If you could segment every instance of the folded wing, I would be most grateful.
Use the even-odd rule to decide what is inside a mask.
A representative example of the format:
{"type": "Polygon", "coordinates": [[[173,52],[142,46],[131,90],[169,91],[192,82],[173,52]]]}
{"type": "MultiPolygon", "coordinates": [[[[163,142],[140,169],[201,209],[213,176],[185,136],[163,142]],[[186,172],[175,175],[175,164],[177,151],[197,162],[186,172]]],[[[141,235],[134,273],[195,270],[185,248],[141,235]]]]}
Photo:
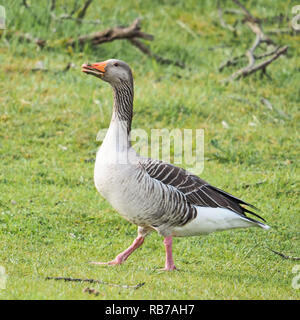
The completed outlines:
{"type": "Polygon", "coordinates": [[[185,197],[187,202],[192,205],[203,207],[226,208],[250,220],[254,220],[246,216],[247,212],[265,221],[262,217],[242,206],[245,205],[255,209],[254,206],[226,192],[211,185],[205,181],[181,168],[175,166],[161,161],[149,159],[144,159],[141,164],[150,177],[157,180],[166,185],[172,186],[182,193],[185,197]]]}

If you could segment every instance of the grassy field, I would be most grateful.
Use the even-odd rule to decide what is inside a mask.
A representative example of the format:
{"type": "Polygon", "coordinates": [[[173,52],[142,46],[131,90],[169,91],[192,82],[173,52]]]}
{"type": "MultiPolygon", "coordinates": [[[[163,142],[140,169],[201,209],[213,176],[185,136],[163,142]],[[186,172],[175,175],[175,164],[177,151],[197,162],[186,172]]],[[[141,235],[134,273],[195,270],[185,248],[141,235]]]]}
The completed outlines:
{"type": "MultiPolygon", "coordinates": [[[[128,25],[137,17],[143,17],[142,30],[155,35],[154,41],[148,43],[152,51],[167,58],[184,61],[187,68],[162,65],[144,55],[126,41],[117,41],[94,48],[85,47],[82,51],[58,46],[41,50],[31,43],[20,43],[16,38],[2,37],[0,44],[0,264],[4,267],[8,277],[5,289],[0,290],[0,299],[300,299],[300,290],[292,288],[292,279],[297,275],[291,272],[297,261],[283,259],[266,248],[269,247],[293,256],[300,256],[299,181],[300,35],[280,34],[271,36],[277,43],[289,46],[288,54],[274,62],[267,69],[270,78],[255,74],[242,80],[227,84],[221,81],[239,67],[227,69],[221,74],[217,69],[221,62],[232,56],[243,53],[253,40],[253,35],[244,25],[236,36],[220,26],[215,1],[182,1],[114,1],[104,0],[92,2],[85,19],[101,19],[101,25],[81,24],[69,20],[58,22],[49,20],[49,8],[40,1],[28,1],[32,8],[26,9],[18,0],[0,1],[0,5],[6,5],[7,31],[27,32],[54,43],[58,39],[72,37],[117,25],[128,25]],[[166,273],[156,270],[164,265],[163,239],[154,233],[147,238],[144,245],[131,256],[125,264],[117,267],[102,267],[89,265],[88,261],[103,261],[111,259],[130,244],[136,235],[136,227],[123,220],[97,192],[93,182],[94,157],[100,144],[95,138],[99,129],[108,127],[111,115],[112,95],[108,85],[80,72],[80,65],[85,62],[102,61],[112,57],[124,60],[133,68],[135,83],[135,112],[133,127],[149,130],[153,128],[201,128],[205,130],[205,168],[201,177],[211,183],[259,207],[262,215],[272,228],[268,231],[258,229],[238,230],[212,234],[206,237],[174,239],[174,259],[180,271],[166,273]],[[146,283],[141,289],[133,290],[101,285],[93,285],[101,294],[96,297],[83,292],[86,284],[45,281],[46,276],[57,276],[100,279],[111,283],[126,284],[146,283]],[[31,71],[40,60],[49,71],[31,71]],[[268,109],[261,101],[263,97],[273,104],[273,110],[268,109]],[[67,72],[61,72],[70,61],[76,66],[67,72]],[[222,121],[228,123],[228,128],[223,128],[222,121]]],[[[247,8],[257,17],[271,17],[282,13],[292,18],[291,9],[298,1],[253,1],[247,1],[247,8]]],[[[56,9],[57,15],[71,9],[73,1],[64,0],[56,9]]],[[[287,26],[285,21],[280,24],[266,22],[265,30],[287,26]]],[[[227,0],[228,8],[235,7],[227,0]]]]}

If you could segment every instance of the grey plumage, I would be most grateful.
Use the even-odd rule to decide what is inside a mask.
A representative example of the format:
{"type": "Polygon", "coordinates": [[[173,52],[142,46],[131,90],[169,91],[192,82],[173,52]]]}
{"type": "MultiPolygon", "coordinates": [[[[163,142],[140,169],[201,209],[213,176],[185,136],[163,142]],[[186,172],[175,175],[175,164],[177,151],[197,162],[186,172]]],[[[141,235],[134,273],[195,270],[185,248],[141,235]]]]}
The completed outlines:
{"type": "MultiPolygon", "coordinates": [[[[113,89],[114,97],[114,104],[112,120],[106,137],[97,155],[95,170],[95,183],[98,190],[123,217],[143,228],[154,229],[164,236],[170,236],[175,228],[183,228],[195,220],[199,221],[186,234],[196,234],[199,226],[199,233],[209,232],[238,227],[258,226],[265,227],[263,223],[245,215],[249,213],[263,219],[255,213],[243,206],[254,207],[250,204],[222,190],[212,186],[205,181],[181,168],[161,161],[144,158],[138,155],[130,145],[129,136],[133,113],[133,100],[134,94],[132,73],[128,65],[124,62],[112,59],[96,65],[84,65],[84,72],[95,75],[110,83],[113,89]],[[115,163],[115,159],[125,155],[134,160],[134,164],[130,162],[123,164],[115,163]],[[222,209],[211,213],[211,218],[208,214],[209,210],[202,211],[206,208],[213,209],[222,209]],[[113,151],[112,146],[117,141],[120,147],[113,151]],[[112,163],[104,163],[107,158],[112,163]]],[[[176,234],[181,234],[177,229],[176,234]]]]}
{"type": "MultiPolygon", "coordinates": [[[[222,190],[212,186],[205,181],[181,168],[175,166],[161,161],[149,159],[145,159],[142,164],[148,174],[153,178],[167,185],[171,185],[179,191],[185,196],[184,201],[190,204],[192,208],[195,206],[217,208],[217,207],[230,209],[240,215],[254,221],[256,221],[246,216],[246,212],[254,215],[263,220],[265,220],[255,213],[240,205],[243,204],[254,208],[254,206],[222,190]]],[[[189,214],[189,218],[184,221],[187,222],[196,217],[193,209],[189,214]]]]}

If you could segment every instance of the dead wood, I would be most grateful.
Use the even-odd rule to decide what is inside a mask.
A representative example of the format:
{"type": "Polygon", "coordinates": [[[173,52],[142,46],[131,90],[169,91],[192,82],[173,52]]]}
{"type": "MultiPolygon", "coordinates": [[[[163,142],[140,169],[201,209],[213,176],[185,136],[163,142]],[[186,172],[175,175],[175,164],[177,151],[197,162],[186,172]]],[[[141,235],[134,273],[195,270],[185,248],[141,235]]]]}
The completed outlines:
{"type": "Polygon", "coordinates": [[[255,60],[253,55],[250,50],[246,52],[246,56],[247,56],[249,60],[249,64],[245,67],[237,71],[230,76],[227,80],[230,81],[241,78],[241,77],[245,77],[252,74],[261,69],[264,73],[266,68],[266,67],[275,60],[281,55],[286,53],[289,46],[285,46],[276,51],[275,55],[268,59],[258,64],[255,64],[255,60]]]}
{"type": "Polygon", "coordinates": [[[246,8],[243,4],[241,4],[239,0],[232,0],[236,5],[240,7],[242,11],[248,19],[249,20],[256,23],[259,22],[259,19],[255,18],[246,8]]]}
{"type": "MultiPolygon", "coordinates": [[[[251,47],[244,53],[235,57],[229,59],[223,62],[219,67],[219,72],[223,71],[226,67],[233,66],[245,61],[248,60],[248,64],[235,72],[229,77],[225,81],[227,82],[246,77],[260,70],[262,71],[262,75],[267,75],[266,70],[267,66],[277,59],[280,56],[286,53],[288,49],[288,46],[281,47],[275,44],[275,42],[267,36],[265,34],[262,29],[261,20],[253,16],[245,6],[241,4],[239,0],[232,0],[235,4],[239,6],[241,10],[238,11],[238,14],[244,15],[244,21],[250,30],[255,34],[255,38],[251,47]],[[255,54],[255,50],[264,43],[274,47],[272,49],[260,54],[255,54]],[[257,64],[257,60],[263,59],[269,57],[269,58],[257,64]]],[[[232,31],[236,31],[236,28],[230,27],[223,21],[219,6],[219,12],[220,22],[222,26],[232,31]]]]}
{"type": "Polygon", "coordinates": [[[228,29],[233,32],[236,32],[237,29],[233,26],[229,24],[226,23],[223,17],[223,10],[220,4],[220,0],[218,0],[217,4],[218,10],[218,12],[220,24],[223,28],[228,29]]]}
{"type": "Polygon", "coordinates": [[[75,39],[72,38],[66,41],[66,45],[74,46],[78,44],[82,46],[87,43],[88,43],[94,46],[104,43],[109,42],[120,39],[125,39],[140,38],[148,40],[153,40],[153,35],[141,31],[141,19],[136,19],[130,26],[126,27],[115,27],[109,28],[103,31],[93,33],[86,35],[81,36],[75,39]]]}
{"type": "Polygon", "coordinates": [[[68,282],[81,282],[96,283],[106,285],[123,288],[128,289],[137,289],[143,286],[146,283],[140,283],[136,285],[123,285],[105,282],[105,281],[94,279],[83,279],[79,278],[61,277],[46,277],[45,280],[57,280],[55,281],[62,280],[68,282]]]}
{"type": "MultiPolygon", "coordinates": [[[[56,41],[56,45],[60,44],[74,47],[74,46],[78,45],[82,47],[86,44],[94,46],[100,45],[104,43],[123,39],[127,40],[136,47],[142,52],[148,56],[156,60],[159,64],[175,65],[179,67],[184,68],[185,66],[183,62],[178,61],[174,61],[160,56],[152,52],[148,46],[144,43],[140,41],[140,39],[153,40],[154,36],[150,34],[146,33],[141,30],[141,19],[136,19],[130,26],[126,27],[115,27],[109,28],[103,31],[93,33],[81,36],[77,38],[64,39],[59,41],[56,41]]],[[[33,42],[41,48],[44,48],[48,43],[47,41],[39,38],[36,38],[30,34],[24,34],[19,32],[15,34],[21,39],[29,42],[33,42]]],[[[65,19],[72,18],[74,17],[64,16],[65,19]]],[[[62,16],[61,15],[60,19],[64,18],[62,16]]]]}
{"type": "Polygon", "coordinates": [[[51,0],[51,4],[50,9],[51,12],[55,10],[56,6],[56,0],[51,0]]]}
{"type": "Polygon", "coordinates": [[[285,259],[295,260],[296,261],[300,260],[300,257],[296,257],[290,256],[274,250],[268,247],[267,248],[267,249],[280,256],[285,259]]]}

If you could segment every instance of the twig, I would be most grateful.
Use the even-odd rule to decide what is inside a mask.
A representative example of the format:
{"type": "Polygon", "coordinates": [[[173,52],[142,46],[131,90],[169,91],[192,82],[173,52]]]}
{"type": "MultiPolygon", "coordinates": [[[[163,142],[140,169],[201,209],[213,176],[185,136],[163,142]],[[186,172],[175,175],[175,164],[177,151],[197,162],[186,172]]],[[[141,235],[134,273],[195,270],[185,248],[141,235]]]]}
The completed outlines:
{"type": "Polygon", "coordinates": [[[220,24],[222,27],[228,29],[233,32],[236,32],[236,28],[226,23],[223,18],[223,11],[220,5],[220,0],[218,0],[217,4],[218,8],[218,12],[220,24]]]}
{"type": "Polygon", "coordinates": [[[278,58],[278,57],[287,52],[288,46],[284,46],[277,51],[274,56],[256,65],[255,66],[253,62],[256,60],[253,60],[253,56],[250,51],[246,52],[249,59],[249,65],[237,71],[230,76],[227,80],[228,81],[239,79],[239,78],[248,76],[255,72],[259,70],[263,70],[271,63],[278,58]]]}
{"type": "Polygon", "coordinates": [[[176,23],[187,32],[193,36],[195,38],[199,37],[198,36],[195,32],[190,29],[186,24],[179,20],[177,20],[176,23]]]}
{"type": "Polygon", "coordinates": [[[259,55],[254,55],[255,59],[258,59],[256,60],[260,59],[270,56],[274,54],[276,54],[276,53],[280,48],[279,46],[275,48],[275,49],[268,52],[263,53],[259,55]]]}
{"type": "Polygon", "coordinates": [[[268,37],[263,33],[261,25],[255,22],[251,21],[247,21],[247,25],[251,30],[253,32],[257,35],[255,36],[259,36],[259,40],[258,44],[259,46],[261,42],[262,43],[273,44],[274,46],[274,42],[268,37]]]}
{"type": "Polygon", "coordinates": [[[261,98],[260,100],[268,109],[272,111],[273,109],[273,107],[270,101],[265,98],[261,98]]]}
{"type": "Polygon", "coordinates": [[[46,277],[45,280],[62,280],[68,282],[68,281],[77,282],[81,282],[96,283],[106,285],[128,289],[138,289],[144,285],[145,283],[145,282],[137,284],[138,285],[123,285],[110,283],[95,279],[83,279],[79,278],[61,277],[46,277]]]}
{"type": "Polygon", "coordinates": [[[233,0],[234,3],[240,7],[248,19],[254,22],[258,22],[259,20],[253,16],[252,15],[244,6],[244,5],[241,4],[239,0],[233,0]]]}
{"type": "Polygon", "coordinates": [[[51,4],[50,9],[51,12],[55,10],[56,4],[56,0],[51,0],[51,4]]]}
{"type": "Polygon", "coordinates": [[[268,247],[267,248],[267,249],[280,256],[285,259],[295,260],[296,261],[300,260],[300,257],[297,257],[289,256],[280,252],[274,250],[268,247]]]}
{"type": "Polygon", "coordinates": [[[237,56],[227,60],[221,63],[221,64],[218,69],[221,73],[225,67],[233,66],[239,63],[241,59],[244,59],[245,58],[245,54],[243,54],[238,56],[237,56]]]}
{"type": "Polygon", "coordinates": [[[273,110],[277,112],[280,117],[284,119],[290,119],[290,115],[286,114],[285,112],[280,109],[279,109],[272,105],[270,101],[265,98],[261,98],[260,102],[261,101],[270,111],[274,111],[273,110]]]}
{"type": "Polygon", "coordinates": [[[153,58],[158,62],[162,64],[168,64],[168,65],[172,64],[177,66],[183,68],[185,67],[184,63],[177,61],[175,61],[161,57],[156,54],[152,53],[150,49],[143,43],[137,39],[135,38],[131,38],[133,39],[129,39],[130,42],[145,54],[153,58]]]}
{"type": "Polygon", "coordinates": [[[83,19],[87,11],[87,10],[92,2],[94,0],[87,0],[84,4],[82,8],[78,10],[77,14],[77,18],[79,19],[83,19]]]}
{"type": "MultiPolygon", "coordinates": [[[[262,70],[262,75],[267,75],[266,71],[266,67],[275,60],[281,55],[287,52],[288,46],[281,47],[277,46],[273,50],[265,52],[256,56],[255,51],[262,43],[265,43],[275,45],[273,41],[268,37],[264,33],[260,24],[260,19],[255,17],[241,4],[239,0],[231,0],[241,8],[241,13],[243,13],[246,19],[246,24],[255,35],[255,39],[252,45],[246,52],[246,53],[232,58],[222,63],[219,67],[219,72],[223,71],[225,67],[237,65],[241,61],[243,61],[246,57],[248,60],[248,65],[242,68],[235,72],[229,77],[224,81],[232,81],[244,77],[248,76],[258,71],[258,70],[262,70]],[[263,59],[267,57],[271,57],[265,60],[260,63],[256,64],[256,60],[263,59]]],[[[219,15],[221,9],[219,7],[219,15]]]]}
{"type": "Polygon", "coordinates": [[[246,189],[250,187],[260,185],[266,183],[267,180],[262,180],[264,181],[259,181],[255,183],[251,184],[247,184],[240,186],[245,189],[246,189]]]}
{"type": "MultiPolygon", "coordinates": [[[[233,66],[239,63],[240,61],[245,59],[246,58],[246,54],[241,54],[243,55],[236,56],[221,63],[221,64],[218,69],[221,73],[225,67],[233,66]]],[[[263,53],[259,55],[252,54],[256,60],[262,59],[266,57],[270,56],[276,53],[280,48],[281,47],[276,47],[275,49],[268,52],[263,53]]]]}

